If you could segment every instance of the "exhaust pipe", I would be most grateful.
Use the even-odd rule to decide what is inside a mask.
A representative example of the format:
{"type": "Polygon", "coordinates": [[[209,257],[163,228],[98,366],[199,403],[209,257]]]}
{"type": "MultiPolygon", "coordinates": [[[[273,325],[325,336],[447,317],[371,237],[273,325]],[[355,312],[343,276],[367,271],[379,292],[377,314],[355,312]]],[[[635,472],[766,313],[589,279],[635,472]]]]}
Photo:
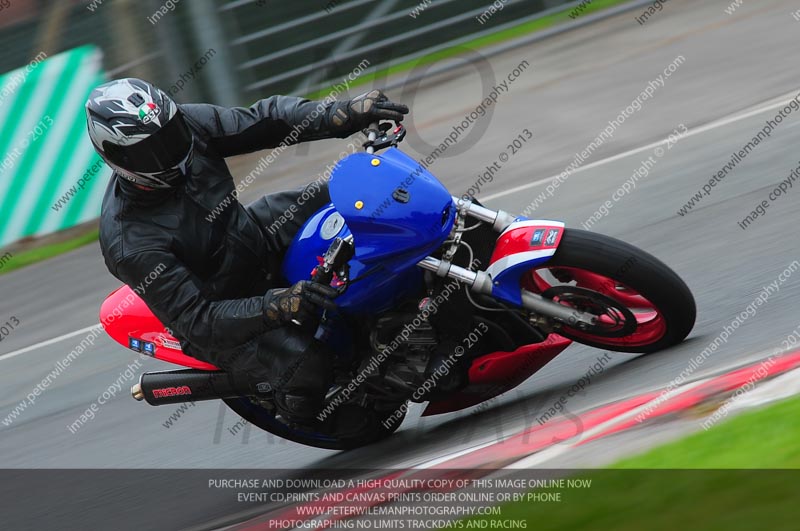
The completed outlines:
{"type": "Polygon", "coordinates": [[[140,376],[139,382],[131,388],[131,396],[138,401],[145,400],[148,404],[156,406],[160,405],[213,400],[268,393],[272,389],[267,382],[254,382],[242,377],[237,377],[222,371],[207,371],[196,369],[181,369],[177,370],[145,373],[140,376]]]}

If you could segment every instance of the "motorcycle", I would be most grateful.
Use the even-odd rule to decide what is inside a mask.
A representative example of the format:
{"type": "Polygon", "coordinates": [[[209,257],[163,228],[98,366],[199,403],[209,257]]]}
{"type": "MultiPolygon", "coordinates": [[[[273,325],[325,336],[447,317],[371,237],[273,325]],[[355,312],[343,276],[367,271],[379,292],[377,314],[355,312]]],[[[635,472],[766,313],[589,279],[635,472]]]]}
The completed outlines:
{"type": "Polygon", "coordinates": [[[134,399],[156,405],[219,399],[249,423],[282,438],[324,449],[350,449],[375,442],[391,435],[403,421],[409,402],[429,402],[422,416],[458,411],[485,402],[519,385],[566,349],[573,341],[601,349],[632,353],[651,353],[681,342],[694,326],[696,311],[693,295],[678,275],[654,256],[617,239],[572,228],[559,221],[525,218],[485,207],[471,197],[454,197],[432,174],[397,148],[407,132],[402,125],[372,124],[364,150],[340,160],[329,179],[331,202],[306,221],[286,253],[282,270],[287,285],[309,278],[338,288],[337,309],[323,312],[316,323],[302,323],[334,352],[335,379],[319,416],[311,426],[286,420],[276,411],[271,384],[229,374],[210,364],[183,354],[180,343],[130,287],[124,286],[109,295],[101,307],[101,320],[108,334],[124,347],[185,368],[144,373],[131,390],[134,399]]]}

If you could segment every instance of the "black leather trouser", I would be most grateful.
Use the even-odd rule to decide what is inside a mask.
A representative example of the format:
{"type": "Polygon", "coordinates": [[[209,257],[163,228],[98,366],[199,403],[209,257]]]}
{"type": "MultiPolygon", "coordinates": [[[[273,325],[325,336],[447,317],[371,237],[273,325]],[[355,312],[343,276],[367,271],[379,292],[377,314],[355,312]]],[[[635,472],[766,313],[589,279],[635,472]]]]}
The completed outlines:
{"type": "MultiPolygon", "coordinates": [[[[269,331],[231,351],[220,355],[215,364],[227,372],[244,373],[261,381],[267,381],[276,391],[276,398],[281,406],[291,414],[301,418],[313,416],[319,409],[332,380],[331,356],[326,346],[292,324],[269,331]]],[[[292,240],[308,218],[330,202],[327,183],[321,186],[313,183],[301,189],[269,194],[246,206],[249,213],[258,220],[268,239],[273,262],[279,267],[292,240]]]]}

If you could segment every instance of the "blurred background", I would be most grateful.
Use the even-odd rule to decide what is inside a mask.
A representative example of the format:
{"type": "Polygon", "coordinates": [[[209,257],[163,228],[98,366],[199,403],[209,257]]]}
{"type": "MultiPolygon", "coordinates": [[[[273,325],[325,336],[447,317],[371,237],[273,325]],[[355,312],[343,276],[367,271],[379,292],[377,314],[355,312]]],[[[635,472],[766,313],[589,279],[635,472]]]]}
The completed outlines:
{"type": "MultiPolygon", "coordinates": [[[[668,387],[769,286],[800,260],[795,237],[800,204],[793,186],[745,229],[739,224],[798,168],[800,112],[784,113],[800,89],[791,59],[800,53],[800,6],[789,0],[584,0],[568,2],[523,0],[256,0],[231,2],[203,0],[0,0],[0,337],[0,419],[0,468],[105,469],[293,468],[297,470],[413,467],[514,436],[527,429],[604,355],[611,360],[567,406],[572,417],[668,387]],[[563,222],[576,229],[613,201],[591,230],[627,241],[662,259],[687,282],[697,300],[698,320],[688,340],[665,351],[637,357],[575,344],[521,386],[485,405],[452,414],[424,417],[415,408],[393,438],[355,452],[335,453],[298,445],[238,424],[242,420],[219,403],[203,402],[185,410],[146,407],[126,396],[133,379],[121,378],[134,358],[105,334],[62,372],[60,363],[97,326],[99,304],[120,283],[107,272],[96,239],[96,220],[109,175],[86,139],[83,104],[92,87],[111,77],[144,76],[171,93],[177,101],[243,105],[278,92],[320,98],[365,60],[370,64],[341,98],[386,85],[392,98],[411,106],[403,152],[424,159],[509,73],[529,64],[463,138],[431,166],[431,171],[457,196],[482,182],[478,198],[489,207],[563,222]],[[648,88],[654,92],[554,191],[553,180],[648,88]],[[692,200],[779,111],[786,114],[784,121],[699,202],[692,200]],[[66,428],[118,380],[123,390],[76,434],[66,428]],[[533,136],[488,184],[479,177],[528,128],[533,136]],[[28,398],[39,383],[57,369],[61,371],[44,394],[28,398]],[[629,195],[618,192],[635,174],[640,177],[629,195]],[[659,162],[642,178],[642,162],[656,157],[659,162]],[[677,130],[684,133],[668,148],[663,142],[677,130]]],[[[795,467],[798,460],[798,399],[792,408],[716,436],[698,453],[683,448],[635,462],[636,468],[795,467]]],[[[51,515],[99,529],[143,528],[196,529],[216,518],[236,518],[244,505],[222,497],[175,512],[188,496],[179,481],[163,485],[160,506],[148,506],[142,496],[152,491],[153,475],[139,474],[130,483],[95,498],[118,519],[86,525],[87,500],[51,515]]],[[[799,334],[800,275],[793,273],[691,376],[698,380],[761,361],[799,334]]],[[[662,479],[645,484],[635,477],[620,482],[620,499],[636,506],[612,505],[607,490],[587,490],[585,501],[548,506],[564,510],[549,529],[622,528],[614,519],[638,511],[648,521],[625,529],[652,529],[652,514],[671,515],[663,529],[684,525],[705,509],[678,511],[667,485],[690,496],[698,490],[662,479]]],[[[545,466],[566,468],[602,466],[700,430],[701,415],[713,411],[713,403],[556,454],[545,466]]],[[[242,195],[243,202],[306,183],[363,141],[359,135],[290,147],[242,195]]],[[[729,520],[721,529],[758,528],[732,510],[753,507],[750,497],[729,497],[717,505],[729,520]]],[[[6,481],[0,498],[39,515],[43,497],[20,502],[15,481],[6,481]]],[[[257,167],[261,152],[227,160],[237,181],[257,167]]],[[[759,492],[773,498],[777,490],[795,505],[791,487],[759,492]]],[[[175,368],[149,358],[141,370],[175,368]]],[[[2,529],[30,528],[0,519],[2,529]]],[[[495,453],[474,466],[494,466],[495,453]]]]}
{"type": "Polygon", "coordinates": [[[0,58],[0,71],[5,72],[18,68],[44,50],[49,56],[85,45],[96,46],[102,53],[104,71],[111,77],[142,77],[167,88],[211,48],[221,60],[209,62],[197,79],[177,96],[177,101],[213,101],[223,105],[239,105],[275,93],[307,94],[326,87],[327,83],[347,73],[364,58],[376,69],[396,64],[531,20],[547,9],[569,3],[564,0],[508,0],[484,23],[466,23],[481,15],[492,3],[485,0],[430,0],[426,6],[425,0],[304,0],[289,2],[270,0],[166,0],[75,0],[69,1],[11,0],[0,21],[0,38],[7,53],[0,58]],[[425,7],[416,18],[409,15],[416,6],[425,7]]]}
{"type": "Polygon", "coordinates": [[[205,101],[227,106],[244,105],[271,94],[315,95],[361,64],[369,64],[368,73],[387,76],[393,68],[513,28],[558,11],[569,3],[562,0],[496,0],[494,4],[481,0],[304,0],[286,3],[272,0],[73,0],[69,1],[3,0],[0,4],[0,42],[5,51],[0,58],[0,118],[4,123],[0,144],[4,158],[0,173],[0,246],[70,228],[96,219],[109,173],[85,141],[82,106],[90,88],[108,78],[135,77],[146,79],[168,91],[179,102],[205,101]]]}

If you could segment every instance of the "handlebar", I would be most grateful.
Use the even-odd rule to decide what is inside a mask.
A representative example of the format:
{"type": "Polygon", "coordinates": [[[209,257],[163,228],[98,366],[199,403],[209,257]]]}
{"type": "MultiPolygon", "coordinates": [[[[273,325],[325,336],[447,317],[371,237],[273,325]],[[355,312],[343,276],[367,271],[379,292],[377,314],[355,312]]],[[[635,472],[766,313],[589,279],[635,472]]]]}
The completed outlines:
{"type": "Polygon", "coordinates": [[[373,154],[375,150],[373,145],[372,145],[377,138],[380,131],[378,122],[374,122],[368,125],[367,147],[365,151],[369,154],[373,154]]]}
{"type": "Polygon", "coordinates": [[[401,123],[396,122],[393,130],[390,122],[385,122],[381,124],[374,122],[367,126],[366,130],[367,134],[367,141],[363,144],[367,154],[373,154],[377,151],[398,145],[405,137],[407,132],[401,123]]]}

